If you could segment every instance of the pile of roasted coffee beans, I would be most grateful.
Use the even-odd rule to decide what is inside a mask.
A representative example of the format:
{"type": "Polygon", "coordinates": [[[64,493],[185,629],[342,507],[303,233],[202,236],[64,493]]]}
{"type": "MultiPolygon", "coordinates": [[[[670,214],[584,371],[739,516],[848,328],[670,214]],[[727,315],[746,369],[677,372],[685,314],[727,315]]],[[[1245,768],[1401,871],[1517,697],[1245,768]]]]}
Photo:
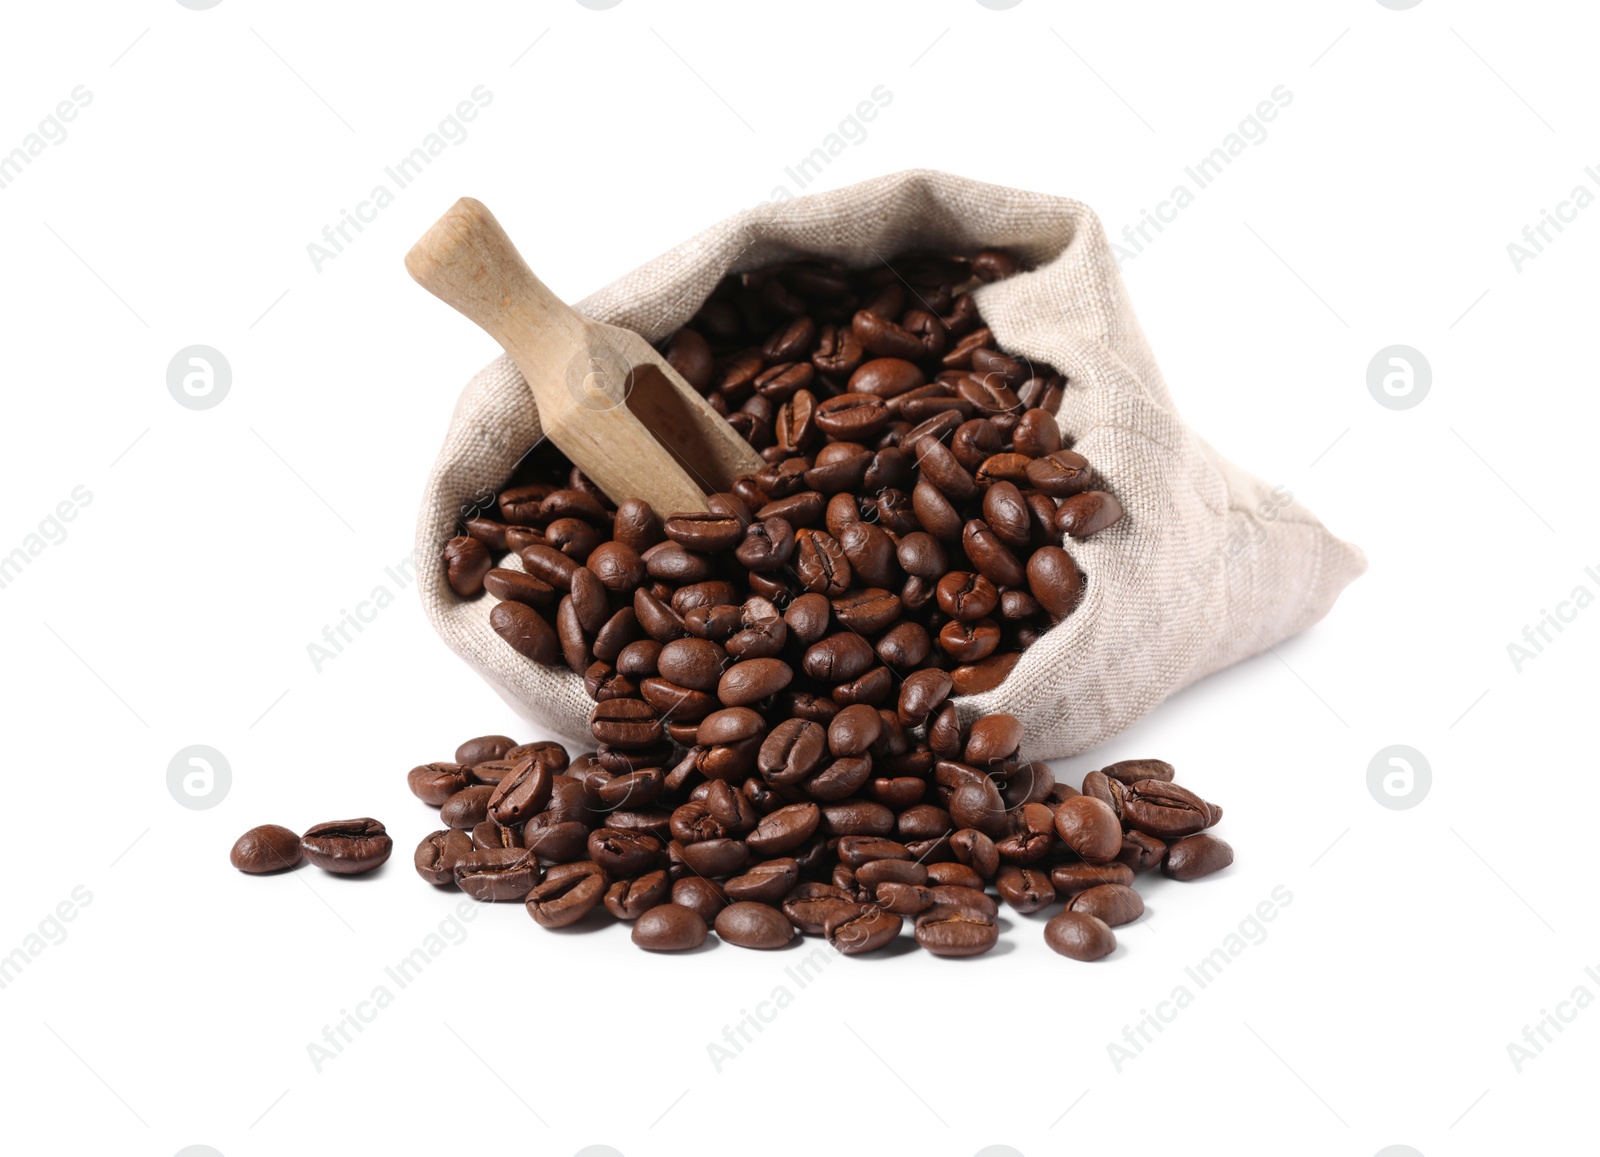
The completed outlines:
{"type": "Polygon", "coordinates": [[[697,742],[667,767],[615,743],[574,759],[557,743],[516,744],[506,736],[483,736],[462,744],[452,761],[414,767],[407,784],[447,825],[419,843],[414,865],[424,879],[486,901],[520,901],[538,924],[556,929],[600,911],[633,924],[634,943],[657,952],[697,948],[713,927],[723,941],[747,948],[780,949],[798,934],[822,935],[844,955],[874,951],[896,942],[909,918],[915,942],[938,956],[980,955],[998,942],[998,898],[1020,913],[1034,913],[1062,900],[1065,908],[1045,925],[1045,939],[1057,953],[1082,960],[1099,959],[1116,948],[1114,928],[1144,914],[1134,874],[1159,868],[1175,880],[1196,880],[1233,862],[1230,845],[1206,833],[1222,810],[1174,783],[1169,763],[1131,759],[1088,774],[1082,792],[1056,782],[1047,764],[1020,760],[1021,723],[1010,714],[989,715],[963,728],[948,704],[928,725],[926,741],[911,741],[894,712],[857,704],[839,710],[827,724],[796,717],[769,731],[748,707],[725,708],[701,720],[697,742]]]}
{"type": "MultiPolygon", "coordinates": [[[[878,950],[898,940],[908,918],[917,944],[940,956],[975,956],[998,941],[998,898],[1023,914],[1065,901],[1044,932],[1055,952],[1090,961],[1115,949],[1113,928],[1143,914],[1134,874],[1159,867],[1176,880],[1196,879],[1231,863],[1230,846],[1205,833],[1221,810],[1173,782],[1172,767],[1158,760],[1124,761],[1088,775],[1081,791],[1056,783],[1048,765],[1021,759],[1022,724],[1004,713],[961,724],[953,698],[996,688],[1029,645],[1078,606],[1086,580],[1064,545],[1117,523],[1123,507],[1065,442],[1055,415],[1067,384],[1061,376],[998,350],[969,290],[1020,271],[1014,255],[986,249],[970,259],[913,253],[866,272],[811,258],[728,279],[663,349],[668,360],[757,450],[766,464],[694,512],[655,511],[636,499],[616,506],[548,444],[532,450],[491,505],[472,509],[441,562],[460,597],[494,596],[490,626],[523,657],[580,674],[592,699],[593,751],[571,759],[563,746],[487,735],[463,744],[452,761],[415,767],[408,783],[446,825],[419,844],[414,864],[424,879],[486,901],[521,901],[538,924],[562,928],[600,910],[633,924],[633,941],[650,950],[691,950],[709,935],[748,948],[780,948],[800,933],[821,935],[846,955],[878,950]]],[[[304,855],[330,870],[362,870],[336,843],[387,835],[363,819],[311,830],[255,829],[235,849],[236,867],[273,871],[304,855]]]]}
{"type": "Polygon", "coordinates": [[[666,719],[670,738],[689,745],[698,723],[720,707],[755,706],[770,726],[798,716],[826,724],[837,708],[898,704],[905,726],[918,726],[946,694],[967,695],[1000,685],[1026,647],[1079,604],[1085,580],[1064,542],[1102,531],[1123,515],[1116,496],[1095,487],[1090,463],[1066,445],[1055,415],[1066,383],[1058,374],[999,351],[968,289],[1018,271],[1015,257],[988,249],[968,259],[913,254],[867,272],[810,258],[726,280],[689,324],[664,343],[667,360],[757,448],[767,465],[709,498],[708,512],[655,511],[639,500],[613,504],[549,445],[534,450],[490,508],[478,507],[446,546],[442,565],[456,594],[497,598],[489,623],[508,645],[537,664],[569,666],[601,703],[596,732],[640,734],[666,719]]]}

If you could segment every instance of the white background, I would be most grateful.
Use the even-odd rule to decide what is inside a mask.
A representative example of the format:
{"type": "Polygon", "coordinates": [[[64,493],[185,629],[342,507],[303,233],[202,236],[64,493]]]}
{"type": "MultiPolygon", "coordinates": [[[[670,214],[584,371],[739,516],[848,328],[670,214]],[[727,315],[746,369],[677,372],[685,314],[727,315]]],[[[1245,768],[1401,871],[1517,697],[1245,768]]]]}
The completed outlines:
{"type": "Polygon", "coordinates": [[[1522,1152],[1577,1127],[1591,1097],[1600,1011],[1581,1010],[1519,1073],[1506,1048],[1580,986],[1600,997],[1588,825],[1599,610],[1584,609],[1519,673],[1506,648],[1581,585],[1600,594],[1593,488],[1597,210],[1585,210],[1519,271],[1505,248],[1581,183],[1600,193],[1591,14],[1574,5],[1283,3],[1091,5],[645,3],[347,4],[128,0],[7,7],[0,153],[17,145],[79,84],[93,101],[0,195],[7,375],[0,554],[9,553],[80,485],[93,499],[1,594],[10,816],[0,954],[22,947],[76,887],[92,896],[0,993],[0,1096],[9,1150],[169,1155],[199,1143],[232,1157],[300,1149],[421,1152],[471,1144],[535,1153],[864,1150],[915,1136],[923,1153],[1144,1149],[1361,1155],[1403,1143],[1426,1155],[1522,1152]],[[1033,918],[1011,917],[1001,950],[964,964],[917,954],[834,962],[803,991],[783,971],[805,952],[643,956],[621,929],[551,935],[515,905],[476,908],[466,936],[404,991],[383,973],[449,918],[461,898],[422,886],[406,861],[432,817],[405,792],[405,770],[481,732],[529,730],[431,634],[409,588],[337,659],[315,670],[306,647],[410,553],[415,505],[459,386],[494,353],[487,338],[409,282],[402,253],[457,195],[490,203],[547,283],[573,301],[726,214],[763,200],[879,84],[893,100],[814,188],[920,165],[1083,199],[1119,235],[1282,84],[1294,98],[1257,142],[1123,270],[1175,398],[1196,430],[1367,550],[1372,566],[1318,628],[1178,696],[1116,741],[1058,768],[1067,780],[1117,757],[1160,755],[1225,811],[1237,866],[1205,883],[1148,887],[1149,916],[1098,966],[1054,957],[1033,918]],[[397,854],[375,878],[245,877],[227,867],[228,846],[246,827],[366,814],[389,823],[397,854]],[[319,273],[305,249],[480,84],[493,95],[469,131],[319,273]],[[221,405],[191,412],[166,391],[167,362],[194,342],[223,351],[234,378],[221,405]],[[1366,786],[1369,760],[1391,743],[1416,747],[1432,766],[1432,791],[1409,811],[1381,807],[1366,786]],[[1395,342],[1423,352],[1434,380],[1420,406],[1394,412],[1367,392],[1368,361],[1395,342]],[[211,810],[182,808],[167,791],[168,760],[193,743],[225,754],[232,790],[211,810]],[[1203,991],[1185,975],[1281,885],[1293,899],[1203,991]],[[383,983],[395,999],[319,1073],[306,1047],[383,983]],[[706,1048],[781,985],[794,999],[719,1073],[706,1048]],[[1194,997],[1120,1072],[1107,1049],[1182,984],[1194,997]]]}

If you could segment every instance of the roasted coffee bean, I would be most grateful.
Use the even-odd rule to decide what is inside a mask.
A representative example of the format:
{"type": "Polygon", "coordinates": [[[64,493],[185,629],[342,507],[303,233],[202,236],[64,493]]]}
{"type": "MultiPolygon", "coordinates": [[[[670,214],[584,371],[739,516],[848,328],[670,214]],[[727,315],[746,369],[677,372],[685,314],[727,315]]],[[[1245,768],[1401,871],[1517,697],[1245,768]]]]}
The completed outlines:
{"type": "Polygon", "coordinates": [[[1111,764],[1100,770],[1107,776],[1129,786],[1144,780],[1170,782],[1174,779],[1175,771],[1171,764],[1158,759],[1130,759],[1111,764]]]}
{"type": "Polygon", "coordinates": [[[507,827],[521,824],[545,807],[551,798],[554,775],[536,756],[524,760],[505,778],[498,782],[488,802],[488,815],[494,822],[507,827]]]}
{"type": "Polygon", "coordinates": [[[801,582],[808,591],[831,597],[841,595],[852,583],[852,571],[842,546],[834,537],[821,530],[806,529],[796,532],[795,568],[801,582]]]}
{"type": "Polygon", "coordinates": [[[499,602],[490,612],[489,621],[491,628],[517,652],[543,666],[554,666],[561,658],[560,641],[549,623],[538,611],[523,602],[499,602]]]}
{"type": "Polygon", "coordinates": [[[1065,801],[1056,811],[1055,823],[1057,834],[1071,850],[1090,863],[1106,863],[1114,860],[1121,848],[1121,828],[1116,813],[1104,802],[1086,795],[1082,795],[1065,801]]]}
{"type": "Polygon", "coordinates": [[[794,927],[803,933],[813,935],[822,935],[828,918],[837,913],[858,911],[862,906],[853,892],[833,885],[812,881],[802,881],[784,899],[781,906],[783,913],[794,927]]]}
{"type": "Polygon", "coordinates": [[[679,686],[704,692],[715,691],[728,656],[721,646],[703,639],[689,638],[675,640],[664,645],[657,658],[657,668],[661,677],[679,686]]]}
{"type": "Polygon", "coordinates": [[[689,908],[698,913],[708,926],[714,920],[717,912],[727,905],[728,900],[720,884],[701,876],[690,875],[674,881],[671,886],[671,899],[673,903],[689,908]]]}
{"type": "Polygon", "coordinates": [[[902,916],[914,916],[925,910],[934,903],[932,889],[926,886],[894,882],[886,882],[878,885],[874,902],[886,910],[902,916]]]}
{"type": "Polygon", "coordinates": [[[620,879],[613,882],[604,895],[603,902],[607,910],[617,919],[627,921],[638,919],[647,911],[667,902],[671,884],[667,872],[659,869],[632,879],[620,879]]]}
{"type": "Polygon", "coordinates": [[[1021,416],[1013,433],[1013,444],[1016,451],[1033,459],[1047,457],[1062,448],[1060,427],[1055,417],[1043,409],[1033,408],[1025,411],[1021,416]]]}
{"type": "Polygon", "coordinates": [[[1109,924],[1091,913],[1068,909],[1053,916],[1045,925],[1045,941],[1053,951],[1073,959],[1087,962],[1104,958],[1116,949],[1116,937],[1109,924]]]}
{"type": "Polygon", "coordinates": [[[876,656],[870,643],[860,635],[847,631],[827,636],[807,648],[802,659],[802,666],[806,675],[819,680],[836,683],[844,682],[860,677],[873,665],[876,656]]]}
{"type": "Polygon", "coordinates": [[[732,549],[743,537],[744,527],[736,517],[712,511],[671,514],[664,522],[663,529],[668,538],[689,550],[704,553],[711,553],[732,549]]]}
{"type": "Polygon", "coordinates": [[[993,582],[983,575],[954,570],[940,578],[937,585],[937,596],[940,608],[953,618],[963,621],[975,621],[990,615],[999,604],[999,591],[993,582]]]}
{"type": "Polygon", "coordinates": [[[1119,781],[1113,780],[1100,771],[1091,771],[1085,775],[1082,787],[1082,794],[1098,800],[1110,807],[1114,814],[1121,818],[1126,789],[1119,781]]]}
{"type": "Polygon", "coordinates": [[[477,784],[461,790],[450,796],[440,808],[440,818],[448,827],[469,831],[488,817],[489,802],[496,788],[492,785],[477,784]]]}
{"type": "Polygon", "coordinates": [[[864,704],[857,704],[843,708],[828,725],[828,746],[835,758],[864,755],[878,739],[882,731],[882,721],[877,710],[864,704]]]}
{"type": "Polygon", "coordinates": [[[1208,834],[1188,835],[1175,841],[1167,849],[1163,873],[1176,880],[1190,881],[1209,875],[1233,863],[1233,849],[1228,843],[1208,834]]]}
{"type": "Polygon", "coordinates": [[[303,834],[300,841],[304,857],[315,865],[333,874],[346,875],[361,874],[378,868],[388,859],[392,849],[392,841],[381,822],[369,817],[349,820],[332,821],[315,825],[303,834]]]}
{"type": "Polygon", "coordinates": [[[725,877],[735,875],[743,869],[749,860],[749,848],[741,839],[717,838],[690,844],[673,843],[682,862],[697,874],[709,877],[725,877]]]}
{"type": "Polygon", "coordinates": [[[634,877],[655,869],[663,861],[664,851],[661,842],[653,836],[639,832],[607,828],[600,828],[589,835],[587,845],[589,859],[600,866],[611,877],[634,877]]]}
{"type": "Polygon", "coordinates": [[[1027,561],[1026,575],[1029,592],[1056,621],[1073,612],[1081,599],[1083,583],[1076,563],[1068,553],[1059,547],[1046,545],[1034,551],[1027,561]]]}
{"type": "Polygon", "coordinates": [[[237,840],[230,852],[230,861],[237,870],[250,874],[265,874],[280,871],[297,866],[302,858],[301,838],[294,832],[279,825],[267,824],[250,829],[237,840]]]}
{"type": "Polygon", "coordinates": [[[635,750],[652,746],[661,739],[661,725],[655,709],[648,703],[641,700],[615,699],[597,705],[591,715],[591,731],[598,742],[626,750],[635,750]]]}
{"type": "Polygon", "coordinates": [[[526,604],[533,607],[548,607],[556,601],[554,588],[541,580],[522,571],[503,568],[495,568],[488,571],[484,578],[484,588],[496,599],[526,604]]]}
{"type": "Polygon", "coordinates": [[[1056,893],[1049,876],[1035,869],[1009,864],[1000,869],[995,881],[997,890],[1004,901],[1019,913],[1028,914],[1047,906],[1055,901],[1056,893]]]}
{"type": "Polygon", "coordinates": [[[1130,827],[1162,840],[1171,841],[1200,831],[1213,823],[1211,805],[1178,784],[1155,780],[1137,781],[1127,788],[1124,798],[1122,820],[1130,827]]]}
{"type": "Polygon", "coordinates": [[[414,855],[414,865],[419,875],[430,883],[441,886],[454,883],[454,869],[457,861],[474,850],[473,840],[463,831],[448,828],[429,834],[419,844],[414,855]]]}
{"type": "Polygon", "coordinates": [[[782,912],[765,904],[746,901],[729,904],[717,914],[714,924],[718,936],[729,943],[752,949],[775,949],[785,947],[794,937],[794,926],[782,912]]]}
{"type": "Polygon", "coordinates": [[[758,658],[740,661],[726,668],[719,678],[716,689],[717,698],[726,706],[746,706],[757,703],[787,688],[793,677],[793,671],[787,664],[776,658],[758,658]]]}
{"type": "Polygon", "coordinates": [[[490,556],[490,550],[477,539],[462,534],[445,543],[445,577],[453,591],[464,599],[473,599],[483,593],[483,577],[494,567],[494,560],[490,556]]]}
{"type": "Polygon", "coordinates": [[[935,669],[928,669],[914,672],[902,682],[898,703],[897,717],[904,726],[911,727],[920,726],[943,705],[952,688],[952,680],[947,672],[935,669]]]}
{"type": "Polygon", "coordinates": [[[995,916],[969,907],[937,902],[916,916],[914,933],[917,943],[935,955],[953,957],[973,956],[989,951],[998,942],[999,928],[995,916]]]}
{"type": "Polygon", "coordinates": [[[952,620],[946,623],[939,633],[938,639],[939,647],[957,663],[976,662],[992,654],[1000,644],[1001,634],[999,626],[989,619],[982,619],[975,622],[952,620]]]}
{"type": "Polygon", "coordinates": [[[723,885],[725,893],[731,902],[753,901],[771,905],[778,904],[797,884],[799,877],[799,863],[794,858],[784,857],[761,862],[751,866],[742,873],[727,880],[723,885]]]}
{"type": "Polygon", "coordinates": [[[1138,892],[1130,886],[1122,884],[1103,884],[1076,894],[1069,903],[1069,910],[1099,917],[1108,925],[1114,927],[1137,920],[1144,912],[1144,903],[1138,892]]]}
{"type": "Polygon", "coordinates": [[[1036,490],[1055,498],[1066,498],[1087,490],[1092,480],[1089,463],[1083,456],[1071,450],[1060,449],[1035,459],[1026,469],[1027,479],[1036,490]]]}
{"type": "Polygon", "coordinates": [[[691,907],[675,902],[654,906],[638,916],[631,933],[632,941],[640,947],[652,951],[686,951],[703,946],[708,934],[707,921],[702,913],[691,907]]]}
{"type": "Polygon", "coordinates": [[[1126,830],[1123,835],[1123,842],[1117,860],[1135,872],[1147,871],[1162,865],[1168,850],[1167,844],[1160,839],[1135,830],[1126,830]]]}
{"type": "Polygon", "coordinates": [[[997,587],[1014,587],[1024,583],[1025,573],[1023,566],[996,533],[981,519],[972,519],[965,524],[962,534],[963,549],[974,567],[997,587]]]}
{"type": "Polygon", "coordinates": [[[791,852],[805,844],[817,831],[821,822],[821,811],[815,802],[806,802],[781,807],[763,817],[754,830],[745,837],[745,842],[752,851],[762,855],[779,855],[791,852]]]}
{"type": "Polygon", "coordinates": [[[518,829],[513,827],[503,827],[492,819],[488,819],[474,826],[470,834],[472,846],[478,850],[520,848],[524,846],[518,829]]]}
{"type": "Polygon", "coordinates": [[[952,669],[951,674],[954,693],[959,696],[977,695],[993,690],[1002,684],[1020,658],[1020,653],[1003,651],[972,663],[966,663],[952,669]]]}
{"type": "Polygon", "coordinates": [[[454,761],[457,765],[468,767],[495,760],[504,759],[509,751],[516,746],[515,739],[502,735],[486,735],[465,741],[457,748],[454,761]]]}
{"type": "Polygon", "coordinates": [[[1133,870],[1123,863],[1091,864],[1085,862],[1059,865],[1051,869],[1051,882],[1058,893],[1069,897],[1093,887],[1108,884],[1132,885],[1133,879],[1133,870]]]}
{"type": "Polygon", "coordinates": [[[914,361],[898,357],[881,357],[862,362],[848,379],[848,391],[888,399],[898,396],[923,385],[927,379],[914,361]]]}
{"type": "Polygon", "coordinates": [[[417,798],[432,806],[441,806],[457,792],[469,786],[470,781],[468,769],[453,763],[435,763],[418,766],[408,773],[408,787],[417,798]]]}
{"type": "Polygon", "coordinates": [[[579,861],[556,865],[547,871],[544,878],[526,896],[525,905],[531,917],[542,926],[549,928],[565,927],[580,920],[599,905],[609,884],[605,871],[592,861],[579,861]]]}
{"type": "Polygon", "coordinates": [[[837,911],[827,916],[823,929],[827,942],[843,955],[859,955],[886,947],[898,937],[904,922],[901,916],[876,905],[862,904],[853,912],[837,911]]]}
{"type": "Polygon", "coordinates": [[[508,848],[471,851],[457,858],[453,870],[455,883],[461,890],[474,899],[488,902],[524,900],[537,881],[538,869],[536,858],[525,849],[508,848]]]}
{"type": "Polygon", "coordinates": [[[1115,496],[1107,492],[1095,490],[1076,494],[1064,500],[1058,508],[1055,517],[1055,528],[1067,536],[1077,539],[1086,538],[1116,523],[1123,515],[1122,506],[1115,496]]]}

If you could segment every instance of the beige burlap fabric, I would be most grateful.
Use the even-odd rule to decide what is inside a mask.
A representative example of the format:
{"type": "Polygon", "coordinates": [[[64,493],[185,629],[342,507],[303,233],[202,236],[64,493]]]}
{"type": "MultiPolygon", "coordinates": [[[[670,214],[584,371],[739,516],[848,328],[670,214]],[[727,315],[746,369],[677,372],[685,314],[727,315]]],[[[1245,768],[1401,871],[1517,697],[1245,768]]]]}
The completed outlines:
{"type": "MultiPolygon", "coordinates": [[[[1088,540],[1067,544],[1089,579],[1080,608],[1026,652],[1002,688],[962,701],[963,714],[1010,710],[1026,724],[1025,754],[1036,759],[1075,755],[1117,734],[1175,690],[1282,640],[1321,619],[1342,589],[1366,567],[1360,550],[1334,537],[1298,502],[1225,460],[1187,427],[1177,412],[1133,312],[1098,218],[1084,205],[1069,199],[999,187],[932,171],[907,171],[839,190],[748,210],[680,245],[576,305],[581,312],[659,341],[690,318],[722,277],[812,252],[864,268],[912,247],[965,253],[989,245],[1011,248],[1034,269],[977,290],[978,305],[1004,349],[1053,366],[1070,380],[1058,417],[1064,432],[1125,506],[1123,521],[1088,540]]],[[[462,601],[448,588],[439,558],[462,510],[498,488],[541,431],[530,393],[512,362],[502,355],[472,379],[461,396],[426,489],[417,534],[421,597],[426,613],[445,641],[530,719],[565,737],[586,738],[590,703],[578,675],[538,666],[509,649],[487,625],[492,598],[462,601]]]]}

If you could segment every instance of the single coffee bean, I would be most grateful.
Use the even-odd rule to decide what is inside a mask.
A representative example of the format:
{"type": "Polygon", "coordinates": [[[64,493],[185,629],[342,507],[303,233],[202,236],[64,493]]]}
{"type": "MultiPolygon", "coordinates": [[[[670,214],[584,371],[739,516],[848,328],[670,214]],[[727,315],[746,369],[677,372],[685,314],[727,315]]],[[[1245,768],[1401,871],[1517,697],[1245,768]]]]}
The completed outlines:
{"type": "Polygon", "coordinates": [[[1116,949],[1116,938],[1111,926],[1094,914],[1069,909],[1057,914],[1048,921],[1045,928],[1045,939],[1052,951],[1079,961],[1095,961],[1110,954],[1116,949]]]}
{"type": "Polygon", "coordinates": [[[545,807],[551,798],[554,776],[537,757],[529,757],[518,764],[512,772],[497,784],[488,802],[488,815],[496,823],[508,827],[523,823],[545,807]]]}
{"type": "Polygon", "coordinates": [[[302,858],[301,838],[291,830],[278,825],[267,824],[250,829],[237,840],[230,853],[230,861],[235,868],[248,874],[265,874],[284,870],[298,865],[302,858]]]}
{"type": "Polygon", "coordinates": [[[661,739],[661,724],[655,709],[643,700],[631,699],[614,699],[597,705],[591,715],[591,731],[598,742],[626,750],[636,750],[651,747],[661,739]]]}
{"type": "Polygon", "coordinates": [[[315,825],[303,834],[300,842],[305,858],[317,866],[333,874],[347,875],[360,874],[376,869],[388,859],[392,849],[392,841],[381,822],[369,817],[350,820],[332,821],[315,825]]]}
{"type": "Polygon", "coordinates": [[[697,912],[708,925],[714,921],[717,912],[727,905],[728,900],[720,884],[701,876],[689,875],[673,882],[671,888],[671,902],[690,908],[697,912]]]}
{"type": "Polygon", "coordinates": [[[1104,863],[1114,860],[1121,848],[1121,828],[1116,813],[1103,801],[1085,795],[1066,800],[1057,810],[1055,822],[1057,834],[1072,851],[1091,863],[1104,863]]]}
{"type": "Polygon", "coordinates": [[[1122,862],[1096,865],[1084,863],[1060,864],[1051,869],[1051,881],[1058,894],[1069,897],[1086,890],[1105,884],[1132,885],[1134,871],[1122,862]]]}
{"type": "Polygon", "coordinates": [[[1086,538],[1116,523],[1123,515],[1122,506],[1115,496],[1105,491],[1087,491],[1066,498],[1058,508],[1055,519],[1056,528],[1062,533],[1076,539],[1086,538]]]}
{"type": "Polygon", "coordinates": [[[1144,903],[1138,892],[1130,886],[1121,884],[1104,884],[1086,890],[1073,897],[1069,903],[1069,909],[1097,916],[1110,926],[1114,927],[1137,920],[1144,912],[1144,903]]]}
{"type": "Polygon", "coordinates": [[[487,547],[474,537],[459,536],[449,540],[443,551],[448,583],[455,593],[464,598],[474,598],[484,591],[484,578],[493,566],[493,561],[487,547]]]}
{"type": "Polygon", "coordinates": [[[542,926],[549,928],[565,927],[582,919],[599,904],[609,884],[606,872],[590,860],[558,864],[548,870],[543,881],[539,883],[527,894],[525,905],[531,917],[542,926]]]}
{"type": "Polygon", "coordinates": [[[719,912],[715,919],[715,930],[723,940],[741,947],[766,950],[782,948],[794,938],[794,926],[782,912],[765,904],[745,901],[730,904],[719,912]]]}
{"type": "Polygon", "coordinates": [[[466,832],[449,828],[431,833],[420,842],[414,854],[414,865],[419,875],[430,883],[436,885],[446,885],[454,882],[454,868],[457,861],[474,850],[473,841],[466,832]]]}
{"type": "Polygon", "coordinates": [[[1118,861],[1126,866],[1133,872],[1147,871],[1161,866],[1169,849],[1164,841],[1136,830],[1126,830],[1123,835],[1122,847],[1118,855],[1118,861]]]}
{"type": "Polygon", "coordinates": [[[1027,480],[1039,491],[1054,498],[1066,498],[1087,490],[1093,478],[1088,461],[1081,455],[1071,450],[1061,449],[1035,459],[1026,469],[1027,480]]]}
{"type": "Polygon", "coordinates": [[[416,797],[431,806],[440,806],[456,793],[470,784],[468,769],[454,763],[436,763],[418,766],[410,771],[407,778],[409,788],[416,797]]]}
{"type": "Polygon", "coordinates": [[[763,817],[755,829],[745,837],[745,842],[752,851],[762,855],[779,855],[791,852],[803,845],[817,832],[821,822],[821,810],[813,801],[781,807],[763,817]]]}
{"type": "Polygon", "coordinates": [[[538,611],[522,602],[499,602],[490,612],[489,621],[491,628],[517,652],[543,666],[554,666],[561,658],[561,647],[559,639],[547,620],[538,611]]]}
{"type": "Polygon", "coordinates": [[[1212,805],[1177,784],[1156,780],[1137,781],[1126,789],[1121,819],[1130,827],[1168,842],[1192,834],[1212,825],[1212,805]]]}
{"type": "Polygon", "coordinates": [[[734,902],[753,901],[771,905],[778,904],[794,888],[799,878],[799,866],[797,861],[789,856],[757,863],[739,875],[732,877],[722,885],[729,900],[734,902]]]}
{"type": "Polygon", "coordinates": [[[465,893],[480,902],[523,901],[537,881],[538,863],[532,853],[520,848],[497,848],[467,852],[456,859],[453,871],[455,883],[465,893]]]}
{"type": "Polygon", "coordinates": [[[1028,559],[1026,575],[1029,592],[1055,621],[1064,618],[1076,608],[1082,596],[1083,582],[1076,563],[1067,552],[1059,547],[1047,545],[1039,548],[1028,559]]]}
{"type": "Polygon", "coordinates": [[[843,955],[858,955],[878,950],[890,944],[898,937],[904,922],[901,916],[876,905],[857,905],[855,912],[837,911],[827,916],[824,925],[824,934],[829,943],[843,955]]]}
{"type": "Polygon", "coordinates": [[[469,831],[488,817],[488,809],[495,787],[485,784],[479,784],[462,789],[451,796],[440,808],[440,820],[449,827],[469,831]]]}
{"type": "Polygon", "coordinates": [[[457,748],[454,761],[457,765],[468,767],[495,760],[504,759],[509,751],[516,746],[515,740],[505,735],[487,735],[467,740],[457,748]]]}
{"type": "Polygon", "coordinates": [[[1001,868],[996,878],[996,888],[1003,900],[1020,913],[1028,914],[1047,906],[1055,901],[1056,893],[1049,876],[1035,869],[1009,864],[1001,868]]]}
{"type": "Polygon", "coordinates": [[[604,906],[615,918],[625,921],[636,920],[649,910],[668,901],[670,882],[668,872],[659,869],[632,879],[621,879],[613,882],[603,897],[604,906]]]}
{"type": "Polygon", "coordinates": [[[1153,759],[1130,759],[1111,764],[1100,770],[1107,776],[1129,786],[1143,780],[1151,780],[1172,783],[1175,773],[1173,766],[1165,761],[1153,759]]]}
{"type": "Polygon", "coordinates": [[[697,948],[704,944],[708,934],[707,921],[702,913],[691,907],[675,902],[658,905],[642,913],[635,922],[631,934],[632,941],[640,947],[652,951],[685,951],[697,948]]]}
{"type": "Polygon", "coordinates": [[[788,687],[793,677],[793,671],[787,664],[776,658],[756,658],[734,663],[721,674],[716,687],[717,698],[726,706],[746,706],[760,702],[788,687]]]}
{"type": "Polygon", "coordinates": [[[1163,868],[1164,874],[1176,880],[1189,881],[1209,875],[1233,863],[1233,849],[1228,843],[1208,834],[1201,833],[1180,838],[1169,846],[1163,868]]]}
{"type": "Polygon", "coordinates": [[[920,945],[937,956],[963,957],[981,954],[992,949],[998,940],[999,931],[997,919],[991,914],[962,905],[936,902],[915,917],[914,935],[920,945]]]}

